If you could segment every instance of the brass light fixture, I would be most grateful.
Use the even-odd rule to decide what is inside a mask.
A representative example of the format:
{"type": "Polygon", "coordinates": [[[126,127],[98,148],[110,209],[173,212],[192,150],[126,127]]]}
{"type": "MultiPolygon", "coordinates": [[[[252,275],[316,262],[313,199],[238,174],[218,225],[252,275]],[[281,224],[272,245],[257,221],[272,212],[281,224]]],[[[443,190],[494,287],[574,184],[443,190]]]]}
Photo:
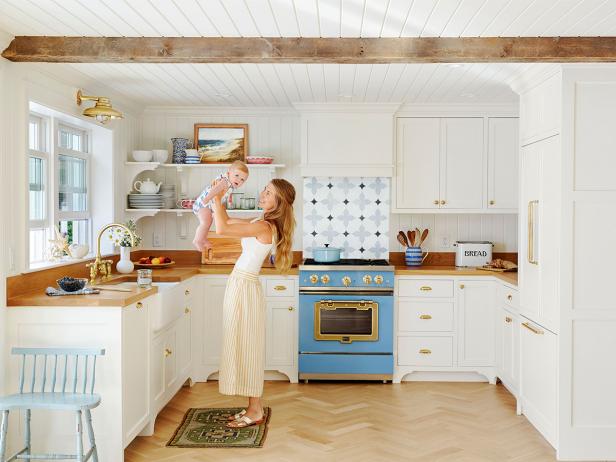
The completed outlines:
{"type": "Polygon", "coordinates": [[[94,107],[87,108],[83,111],[83,115],[90,117],[94,117],[97,121],[103,124],[107,123],[110,120],[123,118],[122,113],[112,108],[110,99],[106,97],[94,96],[89,96],[83,95],[82,91],[78,90],[76,99],[78,105],[81,105],[82,101],[97,101],[94,107]]]}

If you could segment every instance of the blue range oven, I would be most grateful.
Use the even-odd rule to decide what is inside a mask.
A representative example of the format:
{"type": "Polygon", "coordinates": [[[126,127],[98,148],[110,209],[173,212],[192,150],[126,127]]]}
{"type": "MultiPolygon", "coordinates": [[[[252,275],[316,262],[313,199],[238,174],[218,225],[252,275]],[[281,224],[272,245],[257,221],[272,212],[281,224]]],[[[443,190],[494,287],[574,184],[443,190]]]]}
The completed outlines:
{"type": "Polygon", "coordinates": [[[306,381],[312,379],[391,380],[393,375],[393,303],[394,269],[384,260],[341,260],[333,264],[322,264],[307,260],[300,266],[299,349],[299,379],[306,381]]]}

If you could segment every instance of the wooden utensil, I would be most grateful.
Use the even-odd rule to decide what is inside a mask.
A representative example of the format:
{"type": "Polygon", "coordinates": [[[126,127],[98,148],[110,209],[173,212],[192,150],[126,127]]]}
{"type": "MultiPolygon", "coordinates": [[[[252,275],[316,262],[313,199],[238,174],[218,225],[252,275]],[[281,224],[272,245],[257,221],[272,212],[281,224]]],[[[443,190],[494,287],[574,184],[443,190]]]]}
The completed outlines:
{"type": "Polygon", "coordinates": [[[127,292],[132,292],[132,289],[128,288],[115,287],[107,286],[94,286],[90,288],[93,289],[104,291],[108,291],[127,292]]]}
{"type": "Polygon", "coordinates": [[[408,240],[410,244],[410,246],[414,246],[414,237],[413,239],[411,230],[407,230],[407,234],[408,240]]]}
{"type": "Polygon", "coordinates": [[[410,230],[410,235],[409,239],[411,243],[411,247],[415,247],[416,245],[416,234],[414,230],[412,230],[411,232],[410,230]]]}
{"type": "Polygon", "coordinates": [[[399,231],[397,238],[398,242],[402,245],[406,247],[409,247],[409,243],[406,236],[405,235],[402,231],[399,231]]]}
{"type": "Polygon", "coordinates": [[[427,237],[429,232],[429,229],[425,228],[421,234],[419,245],[420,246],[421,246],[427,237]]]}

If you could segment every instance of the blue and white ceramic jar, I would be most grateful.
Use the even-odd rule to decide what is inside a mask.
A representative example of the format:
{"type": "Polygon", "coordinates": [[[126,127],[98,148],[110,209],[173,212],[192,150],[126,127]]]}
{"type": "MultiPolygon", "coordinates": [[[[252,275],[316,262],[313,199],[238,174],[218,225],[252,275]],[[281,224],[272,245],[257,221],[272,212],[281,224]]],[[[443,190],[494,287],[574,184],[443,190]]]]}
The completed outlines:
{"type": "Polygon", "coordinates": [[[414,247],[407,247],[405,254],[405,262],[407,266],[420,266],[423,260],[422,251],[421,247],[416,246],[414,247]]]}

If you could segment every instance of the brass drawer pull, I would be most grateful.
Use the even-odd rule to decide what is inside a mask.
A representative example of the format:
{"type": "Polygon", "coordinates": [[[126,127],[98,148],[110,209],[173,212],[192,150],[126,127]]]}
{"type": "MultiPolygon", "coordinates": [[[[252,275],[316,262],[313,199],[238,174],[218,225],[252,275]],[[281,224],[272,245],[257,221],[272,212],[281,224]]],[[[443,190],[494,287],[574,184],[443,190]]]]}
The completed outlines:
{"type": "Polygon", "coordinates": [[[164,356],[167,357],[171,355],[172,355],[173,351],[168,348],[165,348],[164,352],[164,356]]]}
{"type": "Polygon", "coordinates": [[[143,303],[141,302],[137,302],[136,304],[136,308],[138,309],[142,309],[143,307],[143,303]]]}
{"type": "Polygon", "coordinates": [[[464,284],[460,284],[459,288],[460,286],[460,289],[464,289],[465,287],[465,285],[464,284]]]}
{"type": "Polygon", "coordinates": [[[433,289],[429,286],[421,286],[419,290],[422,291],[430,291],[433,289]]]}
{"type": "Polygon", "coordinates": [[[495,205],[495,201],[494,200],[490,200],[489,203],[489,205],[495,205]]]}
{"type": "Polygon", "coordinates": [[[187,314],[191,312],[190,308],[189,307],[185,307],[184,313],[187,314]]]}
{"type": "Polygon", "coordinates": [[[282,291],[287,289],[286,286],[282,285],[276,285],[274,288],[274,290],[278,291],[282,291]]]}
{"type": "Polygon", "coordinates": [[[423,314],[418,317],[423,320],[427,320],[432,319],[432,316],[428,314],[423,314]]]}
{"type": "Polygon", "coordinates": [[[510,294],[508,295],[507,296],[507,300],[511,301],[512,299],[513,298],[511,294],[510,294]]]}
{"type": "Polygon", "coordinates": [[[188,289],[186,289],[184,293],[185,293],[186,296],[190,295],[190,290],[188,289]]]}
{"type": "Polygon", "coordinates": [[[431,354],[431,350],[429,349],[420,349],[419,352],[421,354],[431,354]]]}
{"type": "Polygon", "coordinates": [[[294,307],[293,306],[289,306],[288,309],[288,311],[294,311],[294,307]]]}
{"type": "Polygon", "coordinates": [[[507,316],[506,318],[505,316],[505,320],[507,323],[511,323],[512,322],[512,318],[507,316]]]}
{"type": "Polygon", "coordinates": [[[543,335],[544,333],[545,332],[532,326],[528,323],[527,322],[523,322],[521,325],[523,326],[534,333],[539,335],[543,335]]]}
{"type": "Polygon", "coordinates": [[[440,203],[441,205],[445,205],[446,203],[446,201],[445,200],[441,200],[440,203]]]}

